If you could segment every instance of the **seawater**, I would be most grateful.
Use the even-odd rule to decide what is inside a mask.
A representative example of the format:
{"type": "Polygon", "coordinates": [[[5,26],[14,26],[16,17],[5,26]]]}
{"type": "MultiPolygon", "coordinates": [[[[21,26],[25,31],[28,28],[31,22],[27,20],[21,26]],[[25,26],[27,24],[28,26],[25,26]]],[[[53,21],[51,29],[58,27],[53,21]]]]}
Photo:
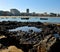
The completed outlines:
{"type": "MultiPolygon", "coordinates": [[[[21,19],[22,17],[0,17],[0,22],[5,21],[12,21],[25,22],[43,22],[56,23],[60,23],[60,17],[29,17],[29,19],[28,20],[24,19],[23,20],[21,19]],[[48,18],[48,20],[40,20],[40,18],[48,18]]],[[[23,17],[23,18],[24,18],[25,17],[23,17]]]]}

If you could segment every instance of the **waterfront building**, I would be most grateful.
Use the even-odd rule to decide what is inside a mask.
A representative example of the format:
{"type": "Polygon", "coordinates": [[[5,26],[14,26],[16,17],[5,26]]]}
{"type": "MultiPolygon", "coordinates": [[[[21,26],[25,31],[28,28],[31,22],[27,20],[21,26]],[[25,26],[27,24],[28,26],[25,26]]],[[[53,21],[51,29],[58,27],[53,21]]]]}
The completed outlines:
{"type": "Polygon", "coordinates": [[[8,11],[0,11],[0,16],[11,16],[12,14],[8,11]]]}
{"type": "Polygon", "coordinates": [[[16,9],[10,9],[10,12],[15,16],[20,16],[20,11],[16,9]]]}
{"type": "Polygon", "coordinates": [[[3,16],[11,16],[12,14],[8,11],[4,11],[3,14],[3,16]]]}
{"type": "Polygon", "coordinates": [[[4,11],[0,11],[0,16],[2,16],[4,11]]]}
{"type": "Polygon", "coordinates": [[[58,15],[55,13],[50,13],[50,16],[55,17],[58,15]]]}

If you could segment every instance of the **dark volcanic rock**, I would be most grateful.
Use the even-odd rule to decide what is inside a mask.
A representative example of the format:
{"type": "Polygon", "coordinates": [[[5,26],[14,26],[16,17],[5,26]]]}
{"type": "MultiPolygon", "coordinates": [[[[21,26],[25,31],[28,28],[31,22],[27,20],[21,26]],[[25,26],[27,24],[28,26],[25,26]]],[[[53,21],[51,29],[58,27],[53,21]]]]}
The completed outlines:
{"type": "Polygon", "coordinates": [[[60,52],[60,40],[58,39],[57,38],[56,43],[53,44],[50,49],[49,52],[60,52]]]}

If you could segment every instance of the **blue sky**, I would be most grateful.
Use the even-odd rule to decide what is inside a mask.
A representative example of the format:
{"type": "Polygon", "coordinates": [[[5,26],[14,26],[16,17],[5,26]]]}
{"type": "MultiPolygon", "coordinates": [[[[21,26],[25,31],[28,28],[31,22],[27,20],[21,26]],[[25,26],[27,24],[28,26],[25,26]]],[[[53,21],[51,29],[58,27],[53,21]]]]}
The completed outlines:
{"type": "Polygon", "coordinates": [[[30,10],[30,12],[37,12],[41,13],[46,12],[51,13],[49,12],[60,13],[60,0],[0,0],[0,10],[8,10],[8,12],[11,8],[15,8],[22,12],[24,11],[24,13],[26,9],[29,8],[30,10]]]}

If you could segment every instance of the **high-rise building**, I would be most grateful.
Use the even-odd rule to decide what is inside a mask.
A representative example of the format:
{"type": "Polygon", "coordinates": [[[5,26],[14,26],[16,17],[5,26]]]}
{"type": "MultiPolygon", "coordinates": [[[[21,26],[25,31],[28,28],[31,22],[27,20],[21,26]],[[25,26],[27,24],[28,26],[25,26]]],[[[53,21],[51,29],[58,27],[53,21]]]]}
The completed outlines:
{"type": "Polygon", "coordinates": [[[20,11],[16,9],[10,9],[10,12],[15,16],[20,16],[20,11]]]}
{"type": "Polygon", "coordinates": [[[29,9],[26,9],[26,13],[29,13],[29,9]]]}

